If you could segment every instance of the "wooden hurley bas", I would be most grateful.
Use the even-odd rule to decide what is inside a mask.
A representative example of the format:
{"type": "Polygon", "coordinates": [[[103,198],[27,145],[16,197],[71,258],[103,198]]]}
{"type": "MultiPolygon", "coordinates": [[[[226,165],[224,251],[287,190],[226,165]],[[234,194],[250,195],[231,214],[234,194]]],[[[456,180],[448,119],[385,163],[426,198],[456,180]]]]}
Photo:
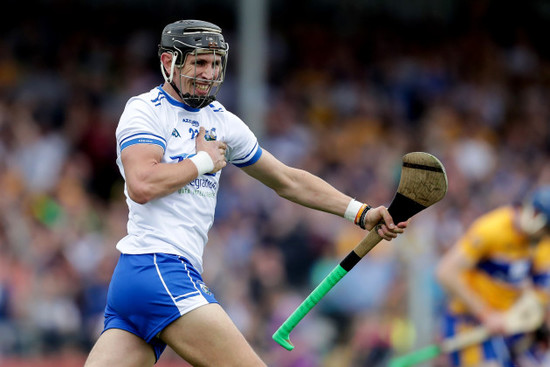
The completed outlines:
{"type": "MultiPolygon", "coordinates": [[[[397,191],[388,209],[395,223],[406,221],[419,212],[441,200],[447,192],[448,184],[446,173],[443,165],[438,159],[429,153],[421,152],[412,152],[403,156],[403,161],[400,180],[397,191]]],[[[334,286],[345,275],[373,248],[382,240],[375,226],[354,248],[327,276],[310,294],[302,303],[286,320],[273,335],[273,339],[285,349],[290,350],[294,348],[289,338],[289,334],[303,318],[334,286]]]]}

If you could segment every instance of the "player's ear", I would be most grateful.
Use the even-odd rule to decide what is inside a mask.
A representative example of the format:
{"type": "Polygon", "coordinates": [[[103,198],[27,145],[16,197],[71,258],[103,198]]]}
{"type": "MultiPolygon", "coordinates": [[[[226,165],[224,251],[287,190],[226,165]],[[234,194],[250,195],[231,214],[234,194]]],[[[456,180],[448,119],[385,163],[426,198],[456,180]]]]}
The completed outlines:
{"type": "Polygon", "coordinates": [[[164,66],[166,70],[170,70],[170,68],[172,60],[173,55],[171,53],[165,52],[163,53],[162,53],[160,57],[161,61],[164,66]]]}

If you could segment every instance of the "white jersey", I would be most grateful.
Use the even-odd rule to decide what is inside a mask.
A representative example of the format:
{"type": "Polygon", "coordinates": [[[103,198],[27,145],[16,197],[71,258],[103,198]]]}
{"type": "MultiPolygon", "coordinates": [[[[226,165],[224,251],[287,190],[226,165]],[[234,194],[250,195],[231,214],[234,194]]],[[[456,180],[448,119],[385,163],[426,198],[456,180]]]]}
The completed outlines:
{"type": "MultiPolygon", "coordinates": [[[[260,158],[262,151],[255,136],[243,121],[235,115],[227,111],[219,102],[215,102],[201,109],[194,109],[168,95],[160,86],[148,92],[130,99],[127,103],[116,130],[117,148],[117,164],[122,175],[126,178],[120,156],[122,149],[135,144],[157,144],[165,151],[161,163],[176,163],[195,154],[195,139],[201,126],[205,127],[207,137],[225,142],[227,146],[226,155],[228,162],[240,167],[252,164],[260,158]]],[[[118,242],[117,249],[123,253],[133,254],[154,253],[166,253],[184,256],[201,272],[203,250],[208,238],[207,234],[213,223],[221,170],[216,173],[202,175],[177,191],[144,204],[135,203],[129,196],[125,185],[126,201],[129,207],[128,234],[118,242]]]]}

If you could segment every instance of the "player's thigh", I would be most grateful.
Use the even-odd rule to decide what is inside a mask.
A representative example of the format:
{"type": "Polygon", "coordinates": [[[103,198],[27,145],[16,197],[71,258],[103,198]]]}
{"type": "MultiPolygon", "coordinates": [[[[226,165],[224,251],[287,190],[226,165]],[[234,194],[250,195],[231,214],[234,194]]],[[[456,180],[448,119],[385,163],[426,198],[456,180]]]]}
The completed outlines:
{"type": "Polygon", "coordinates": [[[205,366],[244,367],[251,367],[266,366],[257,355],[225,312],[218,304],[206,304],[184,315],[165,328],[161,333],[160,338],[181,356],[195,367],[205,366]]]}
{"type": "Polygon", "coordinates": [[[107,366],[128,367],[150,367],[154,365],[156,358],[152,347],[142,339],[131,333],[120,329],[108,329],[101,335],[92,349],[85,363],[85,367],[103,367],[107,366]]]}

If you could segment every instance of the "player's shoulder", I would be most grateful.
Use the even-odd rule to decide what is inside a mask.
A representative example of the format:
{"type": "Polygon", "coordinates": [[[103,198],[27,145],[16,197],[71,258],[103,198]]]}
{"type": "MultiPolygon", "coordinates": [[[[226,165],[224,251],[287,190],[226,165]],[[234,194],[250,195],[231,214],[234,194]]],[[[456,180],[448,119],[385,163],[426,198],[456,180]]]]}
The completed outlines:
{"type": "Polygon", "coordinates": [[[128,118],[132,118],[137,115],[145,115],[156,116],[158,108],[156,108],[162,98],[153,88],[152,90],[130,97],[126,103],[121,119],[124,120],[126,116],[128,118]]]}
{"type": "Polygon", "coordinates": [[[514,214],[514,210],[513,206],[502,206],[494,209],[481,216],[476,222],[478,223],[492,225],[494,224],[501,225],[505,223],[512,223],[514,214]]]}
{"type": "Polygon", "coordinates": [[[518,237],[514,225],[514,210],[513,206],[503,206],[492,210],[481,216],[472,224],[470,231],[478,236],[485,237],[488,241],[495,242],[499,242],[504,238],[508,238],[512,239],[518,237]]]}
{"type": "Polygon", "coordinates": [[[217,100],[215,100],[203,108],[210,113],[227,116],[225,115],[232,115],[232,113],[228,111],[222,103],[217,100]]]}
{"type": "Polygon", "coordinates": [[[509,209],[508,207],[499,207],[483,214],[476,218],[471,224],[465,233],[458,242],[462,248],[467,249],[467,252],[471,254],[477,252],[484,251],[493,247],[495,244],[500,243],[501,235],[503,233],[509,233],[508,227],[509,209]]]}
{"type": "Polygon", "coordinates": [[[227,109],[223,104],[216,100],[205,107],[202,110],[209,114],[213,118],[223,123],[227,123],[234,127],[240,124],[244,125],[244,122],[235,114],[227,109]]]}
{"type": "Polygon", "coordinates": [[[163,102],[167,100],[167,94],[160,87],[156,87],[148,91],[132,97],[128,99],[126,106],[129,107],[133,107],[137,108],[142,107],[146,107],[144,106],[151,107],[160,106],[163,102]]]}
{"type": "Polygon", "coordinates": [[[163,104],[166,98],[164,93],[161,88],[153,88],[151,90],[129,98],[120,117],[117,129],[117,133],[138,127],[148,126],[149,128],[155,126],[160,128],[167,125],[169,120],[166,117],[169,112],[165,107],[158,107],[163,104]]]}

